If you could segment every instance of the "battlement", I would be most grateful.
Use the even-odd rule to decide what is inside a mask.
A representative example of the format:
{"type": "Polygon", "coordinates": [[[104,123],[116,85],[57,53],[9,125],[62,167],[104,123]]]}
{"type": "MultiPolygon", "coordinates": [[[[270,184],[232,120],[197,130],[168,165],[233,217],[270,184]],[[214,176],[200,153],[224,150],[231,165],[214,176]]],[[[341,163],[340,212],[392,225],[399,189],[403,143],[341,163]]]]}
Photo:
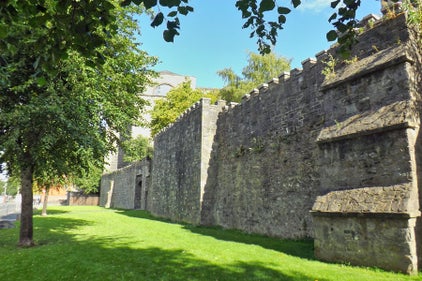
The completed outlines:
{"type": "MultiPolygon", "coordinates": [[[[351,57],[344,60],[338,52],[339,47],[336,43],[328,50],[324,50],[317,53],[314,58],[309,58],[302,61],[302,69],[295,68],[288,72],[284,72],[267,82],[260,85],[243,96],[241,102],[237,104],[233,103],[225,107],[225,110],[230,110],[262,94],[273,91],[277,91],[283,96],[281,88],[296,89],[304,88],[304,82],[312,77],[316,80],[315,83],[322,85],[321,90],[323,91],[340,83],[347,82],[346,75],[349,80],[356,79],[356,75],[350,74],[351,71],[358,75],[363,76],[367,74],[371,71],[377,71],[377,67],[384,67],[381,61],[376,61],[382,57],[385,63],[395,63],[391,58],[403,53],[406,48],[405,42],[409,40],[409,36],[406,23],[406,17],[403,13],[392,20],[388,20],[371,14],[360,20],[359,30],[361,33],[356,44],[351,52],[351,57]],[[323,74],[331,71],[332,76],[323,74]],[[370,59],[368,58],[376,54],[375,58],[370,59]],[[390,55],[384,58],[385,53],[390,55]],[[365,70],[368,66],[371,69],[365,70]]],[[[404,58],[400,57],[397,61],[404,58]]]]}
{"type": "Polygon", "coordinates": [[[164,128],[157,133],[156,137],[158,137],[162,134],[163,134],[168,130],[173,127],[177,124],[183,122],[192,114],[199,110],[210,110],[214,109],[223,108],[226,106],[226,101],[222,100],[218,100],[215,104],[211,104],[211,99],[209,98],[201,98],[199,101],[195,102],[192,106],[185,110],[182,114],[177,117],[175,121],[164,128]]]}

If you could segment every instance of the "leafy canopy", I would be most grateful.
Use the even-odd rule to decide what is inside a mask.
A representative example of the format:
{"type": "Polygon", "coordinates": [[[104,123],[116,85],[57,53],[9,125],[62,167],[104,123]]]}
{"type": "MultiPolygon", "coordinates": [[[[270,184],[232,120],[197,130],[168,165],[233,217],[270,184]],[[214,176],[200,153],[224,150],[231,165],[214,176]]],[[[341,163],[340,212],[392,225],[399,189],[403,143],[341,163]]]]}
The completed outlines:
{"type": "MultiPolygon", "coordinates": [[[[142,12],[138,6],[123,8],[114,1],[107,1],[111,6],[99,3],[95,6],[91,5],[93,1],[80,1],[68,2],[58,1],[34,1],[43,7],[29,8],[30,3],[26,1],[8,1],[0,6],[0,25],[9,20],[7,33],[1,32],[3,38],[0,42],[2,49],[0,64],[0,149],[3,153],[0,157],[0,161],[7,163],[7,170],[14,176],[20,175],[22,186],[22,218],[20,244],[27,246],[32,245],[32,188],[34,182],[47,186],[59,182],[64,178],[69,179],[85,176],[92,171],[102,169],[105,156],[114,149],[114,143],[118,142],[118,136],[126,133],[129,125],[138,124],[140,112],[145,103],[140,94],[150,82],[155,73],[148,69],[157,61],[140,50],[138,45],[133,42],[138,27],[131,14],[142,12]],[[64,25],[55,22],[58,15],[69,25],[77,25],[80,21],[87,25],[92,23],[84,37],[71,37],[73,31],[56,32],[64,25]],[[90,22],[90,11],[97,15],[97,9],[109,11],[105,14],[98,14],[99,19],[90,22]],[[101,58],[101,63],[94,62],[87,54],[94,54],[101,58]],[[41,20],[45,25],[31,25],[35,18],[41,20]],[[98,42],[85,43],[77,40],[89,40],[98,37],[98,42]],[[18,8],[27,8],[31,13],[21,9],[22,14],[16,14],[18,8]],[[13,21],[18,17],[21,21],[13,21]]],[[[84,35],[84,30],[77,30],[84,35]]]]}
{"type": "MultiPolygon", "coordinates": [[[[68,55],[67,49],[72,48],[89,59],[91,63],[103,63],[103,57],[97,51],[96,47],[106,45],[106,39],[97,33],[97,29],[108,26],[107,32],[111,35],[119,31],[114,10],[120,5],[125,6],[135,5],[153,11],[154,15],[151,22],[152,27],[164,25],[163,37],[165,41],[173,42],[175,37],[180,34],[180,16],[184,16],[194,11],[188,0],[123,0],[119,2],[112,0],[90,0],[68,1],[38,0],[23,0],[17,1],[7,0],[0,3],[0,49],[13,52],[18,44],[30,44],[35,50],[35,56],[31,59],[36,69],[40,68],[53,72],[53,65],[68,55]],[[31,35],[32,29],[43,30],[42,35],[36,36],[31,35]],[[17,29],[29,40],[22,40],[21,36],[16,37],[17,29]]],[[[302,4],[301,0],[292,0],[290,5],[285,4],[279,5],[276,0],[237,0],[235,4],[245,22],[242,27],[251,30],[250,37],[257,38],[258,50],[262,53],[269,53],[272,46],[276,44],[278,31],[283,29],[289,13],[302,4]]],[[[327,38],[331,41],[337,39],[346,46],[354,41],[354,28],[357,24],[356,11],[361,4],[361,0],[336,0],[331,2],[331,6],[335,11],[328,20],[333,24],[334,29],[327,33],[327,38]]]]}
{"type": "Polygon", "coordinates": [[[152,157],[153,153],[153,149],[150,143],[150,142],[149,138],[139,135],[140,136],[123,141],[121,146],[124,152],[124,159],[122,159],[126,162],[132,162],[141,160],[147,157],[152,157]]]}
{"type": "Polygon", "coordinates": [[[151,121],[150,125],[152,137],[153,136],[170,124],[174,122],[186,109],[190,108],[193,104],[199,100],[204,97],[209,98],[214,102],[217,100],[217,96],[215,92],[205,92],[201,90],[197,89],[191,89],[191,81],[186,81],[168,92],[166,98],[157,101],[151,113],[151,121]]]}
{"type": "MultiPolygon", "coordinates": [[[[128,125],[138,122],[139,113],[145,103],[140,94],[153,76],[153,71],[146,70],[156,62],[155,58],[148,57],[146,53],[140,50],[133,40],[136,26],[126,10],[115,8],[114,18],[120,22],[121,26],[118,33],[108,33],[108,29],[97,30],[97,35],[107,41],[106,45],[97,47],[95,51],[103,56],[104,62],[101,67],[91,64],[89,59],[80,55],[76,50],[68,49],[66,54],[54,68],[56,76],[52,77],[49,73],[41,70],[38,75],[34,75],[33,70],[32,58],[37,55],[35,50],[24,44],[12,52],[6,52],[1,56],[9,62],[1,68],[7,75],[1,87],[0,107],[2,111],[0,118],[0,138],[1,148],[4,152],[2,158],[10,167],[10,172],[22,165],[32,165],[39,181],[47,182],[57,176],[66,175],[93,164],[101,166],[105,154],[114,149],[113,143],[119,140],[117,132],[124,133],[128,125]]],[[[34,29],[32,33],[44,36],[44,30],[34,29]]]]}
{"type": "Polygon", "coordinates": [[[242,76],[237,75],[231,68],[226,68],[222,70],[218,71],[218,75],[223,79],[226,84],[226,86],[219,91],[219,95],[223,100],[238,102],[241,100],[242,96],[249,92],[255,87],[270,80],[275,77],[278,77],[282,72],[290,70],[290,61],[283,57],[277,56],[276,54],[272,53],[261,55],[254,53],[249,53],[248,57],[247,64],[242,71],[242,76]]]}

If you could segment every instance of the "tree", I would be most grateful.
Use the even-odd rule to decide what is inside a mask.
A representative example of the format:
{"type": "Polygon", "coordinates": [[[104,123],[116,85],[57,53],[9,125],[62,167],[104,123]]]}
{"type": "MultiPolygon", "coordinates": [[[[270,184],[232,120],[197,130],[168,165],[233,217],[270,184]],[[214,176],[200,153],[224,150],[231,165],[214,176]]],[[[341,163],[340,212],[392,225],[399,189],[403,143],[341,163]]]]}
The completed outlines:
{"type": "Polygon", "coordinates": [[[199,100],[204,97],[211,98],[212,102],[215,102],[217,99],[216,93],[214,92],[205,93],[204,91],[197,89],[191,89],[191,81],[186,81],[168,92],[166,98],[161,100],[157,101],[151,113],[151,124],[150,122],[151,133],[153,136],[170,124],[174,122],[184,111],[190,107],[199,100]]]}
{"type": "Polygon", "coordinates": [[[230,67],[219,71],[218,74],[223,79],[226,84],[226,86],[220,90],[220,96],[223,100],[238,102],[241,100],[242,96],[249,92],[255,87],[270,80],[275,77],[278,77],[281,73],[290,69],[290,61],[273,53],[262,55],[254,53],[249,53],[248,60],[248,64],[242,69],[242,77],[236,75],[230,67]]]}
{"type": "Polygon", "coordinates": [[[144,158],[148,157],[152,157],[153,151],[153,149],[150,143],[149,139],[141,135],[140,135],[135,138],[132,138],[122,142],[122,148],[124,152],[124,161],[127,162],[132,162],[141,160],[144,158]]]}
{"type": "Polygon", "coordinates": [[[71,185],[82,191],[86,194],[93,193],[97,193],[99,190],[100,183],[102,174],[103,174],[103,169],[104,168],[93,165],[89,165],[91,166],[84,170],[81,174],[76,177],[72,178],[69,179],[69,181],[68,185],[71,185]]]}
{"type": "MultiPolygon", "coordinates": [[[[0,6],[0,49],[13,50],[17,44],[22,44],[20,38],[15,36],[16,30],[9,27],[20,25],[20,30],[34,39],[30,42],[25,42],[36,49],[35,54],[31,59],[36,66],[49,72],[54,72],[53,65],[64,56],[68,56],[66,49],[71,48],[76,50],[82,55],[88,58],[94,63],[102,63],[102,56],[96,52],[96,47],[106,45],[106,39],[94,33],[99,27],[109,26],[109,33],[115,33],[119,30],[115,22],[115,10],[118,4],[113,0],[48,1],[42,0],[22,0],[18,1],[6,0],[0,6]],[[44,29],[43,34],[33,37],[31,29],[44,29]]],[[[292,8],[297,8],[303,2],[299,0],[292,0],[290,6],[276,4],[276,0],[236,0],[235,5],[245,20],[242,27],[251,29],[250,37],[256,37],[258,46],[261,53],[269,53],[277,40],[278,31],[282,29],[292,8]]],[[[180,25],[179,16],[188,14],[195,9],[188,4],[188,0],[122,0],[119,4],[125,6],[132,3],[155,11],[155,15],[152,20],[151,25],[155,27],[164,24],[166,28],[163,33],[164,40],[172,42],[175,36],[179,35],[180,25]]],[[[327,37],[330,41],[338,39],[346,46],[354,40],[355,36],[354,28],[357,24],[356,11],[361,4],[361,0],[335,0],[331,2],[331,7],[336,10],[328,20],[333,23],[334,29],[327,33],[327,37]]]]}
{"type": "MultiPolygon", "coordinates": [[[[32,204],[33,198],[32,188],[34,182],[47,186],[54,184],[59,177],[80,177],[93,166],[103,168],[105,154],[115,149],[113,143],[118,142],[118,133],[124,135],[128,126],[137,123],[140,110],[145,103],[140,94],[154,75],[148,68],[154,64],[156,60],[140,50],[134,42],[136,25],[129,12],[134,12],[133,8],[122,9],[117,5],[108,14],[114,21],[108,20],[115,25],[107,26],[99,25],[94,31],[96,37],[106,42],[89,51],[98,54],[103,60],[102,64],[93,64],[91,59],[81,55],[77,45],[64,45],[65,51],[55,64],[41,66],[33,63],[38,61],[39,56],[48,53],[53,46],[45,45],[45,49],[35,48],[30,44],[51,33],[49,28],[41,27],[29,29],[29,20],[24,18],[22,23],[12,22],[7,36],[13,34],[23,43],[7,49],[1,54],[2,62],[0,66],[1,79],[0,86],[0,151],[4,152],[0,159],[7,164],[8,171],[13,175],[20,175],[22,190],[22,208],[19,246],[33,246],[32,204]],[[118,32],[113,32],[118,22],[118,32]]],[[[48,1],[49,9],[58,8],[55,1],[48,1]]]]}
{"type": "Polygon", "coordinates": [[[50,190],[54,189],[56,190],[60,190],[65,184],[67,180],[68,179],[64,176],[60,177],[61,176],[56,176],[54,179],[51,174],[49,176],[44,179],[41,177],[37,177],[37,179],[33,181],[33,185],[32,192],[36,191],[41,192],[44,194],[42,202],[42,210],[41,215],[43,216],[47,216],[47,209],[50,190]]]}

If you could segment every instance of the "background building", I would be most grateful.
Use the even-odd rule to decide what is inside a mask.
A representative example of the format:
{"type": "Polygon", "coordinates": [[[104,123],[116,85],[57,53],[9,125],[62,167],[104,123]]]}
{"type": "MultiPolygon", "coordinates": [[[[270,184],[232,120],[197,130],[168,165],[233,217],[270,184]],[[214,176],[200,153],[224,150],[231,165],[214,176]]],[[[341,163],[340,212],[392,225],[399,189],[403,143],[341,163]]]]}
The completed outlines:
{"type": "MultiPolygon", "coordinates": [[[[160,71],[158,77],[154,80],[154,84],[146,89],[146,91],[142,94],[144,98],[149,104],[145,108],[145,112],[142,117],[147,125],[151,120],[150,112],[153,108],[157,100],[165,98],[168,92],[182,83],[188,80],[192,81],[191,82],[191,86],[194,90],[196,87],[196,77],[184,75],[177,74],[169,71],[160,71]]],[[[123,151],[119,148],[117,152],[109,155],[106,160],[107,163],[105,168],[105,172],[109,172],[114,171],[125,166],[123,159],[123,151]]],[[[132,126],[129,129],[131,133],[131,137],[135,138],[141,135],[150,139],[151,133],[149,126],[132,126]]]]}

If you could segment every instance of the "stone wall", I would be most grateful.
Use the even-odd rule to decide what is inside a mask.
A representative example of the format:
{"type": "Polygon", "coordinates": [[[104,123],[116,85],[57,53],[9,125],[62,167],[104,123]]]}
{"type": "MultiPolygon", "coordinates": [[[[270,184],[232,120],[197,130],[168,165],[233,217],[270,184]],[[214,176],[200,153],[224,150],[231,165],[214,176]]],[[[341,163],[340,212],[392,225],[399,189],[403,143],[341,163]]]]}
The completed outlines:
{"type": "MultiPolygon", "coordinates": [[[[203,99],[188,110],[173,124],[156,136],[151,186],[146,206],[154,215],[196,224],[214,225],[283,238],[298,238],[315,237],[316,257],[331,261],[343,261],[366,266],[378,266],[386,269],[414,273],[422,263],[422,223],[420,215],[421,187],[422,143],[419,135],[422,62],[420,48],[415,43],[415,35],[406,23],[406,19],[403,15],[389,21],[379,21],[360,36],[349,61],[339,61],[335,47],[317,54],[315,59],[304,60],[302,69],[294,69],[260,86],[245,96],[240,104],[210,104],[210,100],[203,99]],[[327,62],[336,62],[331,75],[323,75],[327,70],[327,62]]],[[[133,200],[134,172],[128,171],[103,178],[101,199],[110,191],[109,206],[131,208],[133,200]],[[112,181],[119,194],[109,189],[112,181]]]]}
{"type": "MultiPolygon", "coordinates": [[[[411,255],[408,262],[397,262],[400,266],[393,269],[408,272],[417,269],[415,239],[421,235],[415,233],[415,222],[419,215],[419,205],[415,148],[417,143],[419,123],[418,107],[420,89],[415,79],[418,75],[415,66],[420,64],[414,57],[411,35],[405,22],[403,15],[389,22],[380,22],[362,35],[352,51],[352,60],[340,62],[334,48],[317,54],[315,59],[304,60],[302,70],[296,69],[262,85],[244,97],[239,105],[229,104],[219,116],[210,158],[210,164],[201,207],[198,201],[198,189],[177,197],[188,186],[199,185],[171,184],[177,180],[191,174],[185,165],[197,167],[199,159],[192,155],[188,158],[166,158],[166,167],[173,165],[182,169],[163,169],[158,165],[164,159],[160,155],[184,154],[184,146],[177,142],[180,138],[192,140],[192,136],[186,135],[200,119],[194,114],[185,117],[182,122],[160,135],[158,142],[167,137],[163,151],[158,147],[153,179],[162,189],[154,200],[167,208],[164,212],[155,213],[176,220],[185,220],[187,208],[180,210],[181,202],[187,201],[186,194],[192,195],[196,202],[188,213],[196,213],[200,207],[202,224],[219,226],[286,238],[316,237],[321,246],[334,245],[321,230],[325,228],[328,220],[333,226],[335,240],[341,245],[350,233],[358,233],[362,225],[370,226],[379,225],[396,233],[409,233],[397,239],[403,242],[397,248],[392,247],[397,241],[389,240],[388,233],[379,241],[374,237],[365,240],[366,245],[398,250],[391,252],[391,260],[373,264],[382,267],[402,257],[411,255]],[[356,214],[353,210],[336,212],[336,216],[324,216],[331,213],[314,207],[315,221],[311,217],[310,211],[317,197],[343,190],[366,188],[386,188],[408,183],[409,189],[405,196],[410,196],[408,212],[381,225],[373,217],[374,209],[362,210],[360,220],[342,219],[344,215],[356,214]],[[327,67],[327,61],[337,61],[333,74],[325,77],[322,73],[327,67]],[[164,177],[174,177],[170,182],[159,182],[164,177]],[[196,117],[196,123],[190,123],[196,117]]],[[[322,259],[340,258],[335,247],[325,247],[331,255],[322,259]]],[[[388,217],[396,213],[389,209],[379,213],[388,217]]],[[[352,262],[362,260],[357,254],[347,258],[352,262]]],[[[365,246],[358,244],[356,253],[360,253],[365,246]]],[[[188,145],[195,154],[195,145],[188,141],[188,145]]],[[[196,128],[197,136],[201,128],[196,128]]],[[[366,200],[364,196],[358,200],[366,200]]],[[[198,222],[193,219],[187,221],[198,222]]]]}
{"type": "Polygon", "coordinates": [[[134,209],[146,209],[146,205],[148,201],[148,191],[151,180],[150,176],[151,164],[151,160],[145,159],[134,163],[128,166],[110,173],[104,174],[101,179],[100,192],[100,205],[109,208],[134,209]]]}
{"type": "Polygon", "coordinates": [[[225,103],[221,102],[216,105],[211,105],[209,99],[202,99],[189,109],[173,124],[157,135],[154,140],[154,163],[152,172],[151,197],[150,204],[148,208],[153,214],[166,217],[178,221],[183,221],[193,223],[199,223],[203,190],[207,179],[208,159],[209,159],[210,149],[216,129],[216,120],[218,115],[225,103]]]}
{"type": "Polygon", "coordinates": [[[378,187],[368,187],[364,188],[331,192],[324,196],[318,197],[313,208],[314,214],[315,236],[315,254],[319,259],[327,261],[346,262],[356,265],[369,265],[381,268],[408,273],[416,273],[418,268],[417,248],[415,227],[417,218],[420,214],[414,200],[414,189],[411,182],[397,185],[378,187]]]}
{"type": "Polygon", "coordinates": [[[68,192],[67,195],[67,204],[70,206],[82,206],[80,205],[87,206],[98,206],[99,204],[99,195],[95,194],[85,194],[82,192],[68,192]]]}
{"type": "Polygon", "coordinates": [[[318,192],[319,178],[317,167],[318,151],[315,141],[324,119],[321,106],[321,93],[317,90],[317,85],[322,83],[321,65],[309,60],[304,63],[304,71],[294,70],[290,73],[285,73],[244,98],[240,104],[226,110],[218,119],[216,134],[208,180],[205,191],[202,223],[209,225],[218,225],[228,228],[235,228],[250,232],[289,238],[295,238],[312,236],[311,220],[308,213],[318,192]]]}
{"type": "Polygon", "coordinates": [[[323,81],[321,89],[325,96],[324,109],[328,118],[316,141],[319,145],[320,159],[321,196],[317,198],[313,210],[315,234],[315,254],[318,259],[337,262],[344,261],[359,265],[368,265],[408,273],[415,273],[420,266],[421,238],[420,223],[420,191],[418,184],[418,177],[420,162],[418,149],[421,145],[419,135],[420,120],[419,116],[421,87],[420,70],[421,65],[420,50],[414,43],[412,30],[406,27],[405,17],[401,16],[392,21],[384,23],[364,35],[369,42],[383,47],[352,64],[341,66],[335,79],[323,81]],[[384,41],[376,42],[367,35],[378,36],[384,41]]]}
{"type": "Polygon", "coordinates": [[[376,185],[391,185],[406,180],[410,173],[409,154],[403,154],[403,149],[407,150],[408,142],[405,130],[388,133],[379,133],[413,120],[411,116],[396,118],[411,106],[409,88],[409,64],[411,60],[406,53],[406,44],[400,42],[408,41],[405,25],[403,19],[386,24],[382,24],[364,34],[353,51],[354,62],[338,64],[330,80],[321,74],[328,60],[337,59],[335,49],[319,53],[316,60],[309,59],[303,62],[303,70],[294,69],[245,96],[241,103],[220,115],[209,178],[206,188],[202,223],[240,229],[246,231],[290,238],[313,236],[312,222],[309,212],[317,195],[334,190],[376,185]]]}

